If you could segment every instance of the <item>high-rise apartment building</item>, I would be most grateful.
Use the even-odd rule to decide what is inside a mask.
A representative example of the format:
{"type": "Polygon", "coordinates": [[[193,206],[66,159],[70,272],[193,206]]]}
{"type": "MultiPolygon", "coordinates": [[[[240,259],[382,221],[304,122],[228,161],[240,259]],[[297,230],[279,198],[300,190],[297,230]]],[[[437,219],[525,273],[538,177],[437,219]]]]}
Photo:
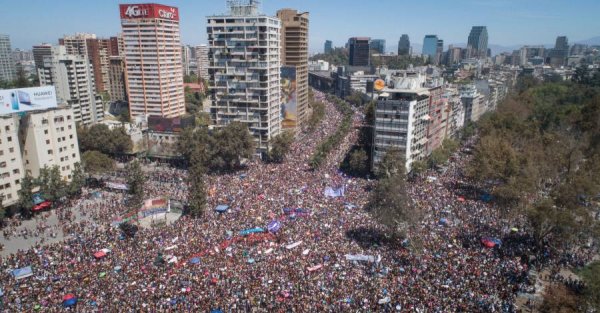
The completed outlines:
{"type": "Polygon", "coordinates": [[[384,39],[373,39],[371,40],[370,49],[380,54],[385,54],[386,52],[386,40],[384,39]]]}
{"type": "Polygon", "coordinates": [[[257,1],[250,0],[246,1],[228,1],[229,11],[226,15],[216,15],[207,17],[207,28],[210,51],[209,56],[210,87],[212,91],[210,112],[215,128],[221,128],[232,122],[241,122],[247,125],[256,142],[258,151],[263,153],[268,151],[271,138],[280,133],[281,115],[280,49],[281,23],[279,19],[260,14],[257,1]]]}
{"type": "Polygon", "coordinates": [[[349,39],[348,43],[349,55],[349,65],[354,66],[370,66],[370,37],[354,37],[349,39]]]}
{"type": "Polygon", "coordinates": [[[15,63],[12,57],[12,50],[11,46],[10,37],[7,35],[0,34],[0,81],[12,81],[16,79],[16,72],[15,63]]]}
{"type": "Polygon", "coordinates": [[[111,56],[109,59],[109,82],[108,91],[111,101],[127,100],[125,81],[124,64],[123,57],[119,56],[111,56]]]}
{"type": "Polygon", "coordinates": [[[287,128],[293,128],[298,127],[308,121],[308,88],[308,45],[309,23],[309,12],[300,13],[295,10],[289,9],[284,9],[277,12],[277,17],[281,22],[281,65],[287,67],[294,67],[296,74],[296,105],[294,113],[293,105],[285,108],[284,117],[284,121],[290,121],[282,127],[287,128]],[[294,117],[296,121],[295,126],[293,122],[294,117]]]}
{"type": "Polygon", "coordinates": [[[191,54],[190,47],[186,45],[181,45],[181,53],[182,71],[183,75],[190,75],[190,70],[191,54]]]}
{"type": "Polygon", "coordinates": [[[427,131],[430,118],[428,114],[430,101],[428,89],[424,87],[425,77],[419,73],[410,71],[398,72],[390,81],[377,101],[375,110],[374,145],[372,153],[373,167],[376,168],[383,158],[387,150],[391,148],[398,148],[405,160],[406,170],[410,170],[412,162],[423,159],[426,155],[427,131]]]}
{"type": "Polygon", "coordinates": [[[158,4],[121,4],[120,13],[123,36],[127,93],[129,102],[130,116],[134,117],[148,115],[156,115],[166,117],[175,117],[185,114],[185,105],[182,70],[179,19],[179,12],[177,8],[158,4]]]}
{"type": "Polygon", "coordinates": [[[79,33],[78,34],[65,36],[59,39],[59,44],[65,46],[67,55],[80,55],[86,57],[89,61],[93,68],[94,80],[97,93],[108,92],[109,80],[109,60],[112,50],[112,41],[109,39],[98,39],[95,34],[79,33]]]}
{"type": "Polygon", "coordinates": [[[46,56],[50,56],[52,53],[52,44],[43,43],[42,44],[34,46],[33,45],[32,51],[35,64],[36,68],[38,69],[43,68],[44,64],[44,59],[46,56]]]}
{"type": "Polygon", "coordinates": [[[52,55],[44,57],[44,66],[38,70],[40,82],[40,86],[55,86],[57,99],[59,104],[68,104],[73,110],[74,121],[84,124],[89,124],[101,121],[104,117],[103,105],[101,96],[96,91],[94,81],[93,68],[86,56],[67,54],[64,46],[57,46],[52,48],[52,55]]]}
{"type": "Polygon", "coordinates": [[[331,53],[333,50],[332,41],[330,40],[326,40],[324,46],[324,53],[327,54],[331,53]]]}
{"type": "Polygon", "coordinates": [[[484,96],[479,92],[474,84],[463,86],[460,90],[461,101],[463,105],[464,118],[464,122],[465,126],[468,122],[474,122],[478,121],[481,116],[486,112],[486,106],[484,96]]]}
{"type": "Polygon", "coordinates": [[[442,59],[444,45],[444,41],[442,39],[438,39],[436,47],[436,49],[435,64],[440,64],[442,59]]]}
{"type": "Polygon", "coordinates": [[[422,50],[422,54],[429,57],[431,59],[430,60],[434,61],[436,57],[438,44],[438,39],[437,35],[426,35],[424,38],[422,50]]]}
{"type": "Polygon", "coordinates": [[[209,74],[208,67],[209,69],[209,49],[207,45],[199,45],[195,47],[196,53],[195,51],[196,56],[197,70],[198,77],[208,81],[210,77],[209,74]]]}
{"type": "Polygon", "coordinates": [[[403,34],[400,39],[399,41],[398,48],[398,55],[409,55],[411,51],[410,50],[410,40],[408,35],[407,34],[403,34]]]}
{"type": "Polygon", "coordinates": [[[482,59],[487,57],[488,51],[488,34],[486,26],[473,26],[469,35],[468,40],[468,44],[471,48],[471,57],[482,59]]]}

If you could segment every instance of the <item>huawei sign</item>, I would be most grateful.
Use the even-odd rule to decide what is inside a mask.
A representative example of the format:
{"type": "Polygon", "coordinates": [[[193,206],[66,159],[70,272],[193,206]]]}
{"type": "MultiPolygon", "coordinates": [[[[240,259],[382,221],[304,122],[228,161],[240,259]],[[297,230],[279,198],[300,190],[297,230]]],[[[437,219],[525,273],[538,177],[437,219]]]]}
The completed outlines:
{"type": "Polygon", "coordinates": [[[120,6],[121,19],[155,18],[160,18],[174,20],[179,20],[178,12],[178,8],[174,7],[166,6],[158,4],[125,4],[120,6]]]}

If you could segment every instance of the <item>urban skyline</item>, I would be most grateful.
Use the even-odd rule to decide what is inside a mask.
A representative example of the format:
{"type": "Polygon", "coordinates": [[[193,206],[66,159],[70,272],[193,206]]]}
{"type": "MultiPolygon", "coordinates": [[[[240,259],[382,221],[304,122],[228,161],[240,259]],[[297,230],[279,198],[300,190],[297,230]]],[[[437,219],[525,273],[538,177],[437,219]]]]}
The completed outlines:
{"type": "MultiPolygon", "coordinates": [[[[422,38],[427,34],[436,34],[445,40],[446,45],[465,43],[472,25],[487,25],[491,45],[508,46],[530,44],[553,44],[557,35],[566,35],[573,43],[599,36],[600,21],[596,20],[594,14],[600,7],[600,3],[584,0],[571,2],[568,7],[559,1],[546,1],[542,6],[510,0],[499,1],[477,0],[461,0],[451,4],[439,3],[397,3],[389,0],[379,4],[389,8],[381,11],[371,17],[363,13],[373,9],[369,4],[351,0],[348,5],[340,6],[338,1],[326,2],[308,1],[300,5],[290,0],[276,1],[263,1],[261,12],[274,17],[277,10],[288,7],[311,13],[311,24],[309,48],[311,53],[320,52],[326,39],[332,40],[334,47],[343,46],[349,37],[362,36],[385,39],[392,44],[386,48],[393,52],[401,34],[407,34],[412,38],[422,38]],[[398,19],[394,15],[397,9],[413,12],[428,12],[432,22],[423,23],[417,14],[398,19]],[[365,20],[357,24],[355,19],[346,16],[359,16],[365,20]],[[469,9],[469,14],[465,16],[465,8],[469,9]]],[[[105,1],[97,3],[91,9],[89,4],[68,0],[57,3],[40,2],[33,6],[31,1],[7,3],[12,18],[16,20],[28,20],[28,16],[36,15],[36,19],[25,24],[0,22],[2,32],[11,36],[12,48],[28,49],[43,42],[54,43],[63,35],[81,32],[93,33],[101,37],[109,37],[119,32],[119,16],[115,13],[119,3],[135,3],[135,1],[105,1]],[[65,12],[72,12],[67,19],[55,19],[65,12]],[[91,19],[85,13],[91,11],[101,19],[91,19]]],[[[207,43],[205,17],[225,11],[225,5],[221,1],[196,3],[174,0],[159,3],[179,7],[181,12],[181,31],[182,43],[193,45],[207,43]]]]}

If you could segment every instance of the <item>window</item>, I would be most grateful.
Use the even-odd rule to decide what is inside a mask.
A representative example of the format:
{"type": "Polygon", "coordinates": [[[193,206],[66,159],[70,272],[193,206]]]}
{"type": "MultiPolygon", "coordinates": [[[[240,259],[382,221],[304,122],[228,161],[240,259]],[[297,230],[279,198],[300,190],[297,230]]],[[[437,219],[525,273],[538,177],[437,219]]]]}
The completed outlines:
{"type": "Polygon", "coordinates": [[[61,142],[61,138],[59,136],[58,141],[59,142],[61,142]]]}
{"type": "Polygon", "coordinates": [[[7,164],[6,162],[0,162],[0,168],[4,168],[8,165],[7,164]]]}
{"type": "Polygon", "coordinates": [[[62,163],[64,161],[64,157],[61,157],[60,160],[62,163]]]}
{"type": "Polygon", "coordinates": [[[19,174],[20,172],[20,170],[18,169],[14,169],[13,172],[15,174],[19,174]]]}
{"type": "Polygon", "coordinates": [[[4,154],[2,149],[1,151],[0,149],[0,156],[2,156],[4,154]]]}
{"type": "Polygon", "coordinates": [[[46,144],[50,144],[50,140],[47,139],[46,142],[46,144]]]}
{"type": "Polygon", "coordinates": [[[20,180],[18,179],[16,180],[15,181],[15,185],[19,185],[20,184],[20,180]]]}
{"type": "Polygon", "coordinates": [[[12,142],[12,137],[8,136],[7,139],[8,142],[12,142]]]}
{"type": "Polygon", "coordinates": [[[73,135],[69,135],[69,138],[72,139],[73,137],[73,135]]]}
{"type": "Polygon", "coordinates": [[[6,195],[7,200],[8,199],[12,199],[12,193],[11,195],[10,193],[6,195]]]}
{"type": "Polygon", "coordinates": [[[5,126],[5,130],[8,131],[10,131],[10,126],[5,126]]]}
{"type": "Polygon", "coordinates": [[[48,130],[46,130],[48,129],[44,130],[44,134],[48,134],[48,130]]]}
{"type": "Polygon", "coordinates": [[[44,125],[48,124],[48,120],[44,118],[43,120],[42,118],[42,124],[44,125]]]}
{"type": "Polygon", "coordinates": [[[9,150],[10,153],[13,153],[14,152],[14,148],[12,147],[10,147],[9,150]]]}
{"type": "Polygon", "coordinates": [[[54,154],[53,153],[52,149],[50,149],[46,152],[50,155],[54,154]]]}
{"type": "Polygon", "coordinates": [[[75,152],[74,154],[73,152],[72,157],[75,158],[76,156],[75,152]]]}

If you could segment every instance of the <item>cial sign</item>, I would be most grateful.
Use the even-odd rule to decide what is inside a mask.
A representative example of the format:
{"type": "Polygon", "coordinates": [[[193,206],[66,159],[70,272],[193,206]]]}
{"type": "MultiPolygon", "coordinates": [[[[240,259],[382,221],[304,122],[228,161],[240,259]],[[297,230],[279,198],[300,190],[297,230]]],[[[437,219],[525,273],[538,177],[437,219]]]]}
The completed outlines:
{"type": "Polygon", "coordinates": [[[120,7],[121,18],[124,19],[156,18],[160,18],[174,20],[179,20],[178,8],[157,4],[121,4],[120,7]]]}
{"type": "Polygon", "coordinates": [[[14,89],[0,90],[0,115],[5,115],[29,111],[43,110],[57,107],[57,100],[55,88],[54,86],[45,86],[41,87],[27,88],[14,89]]]}

